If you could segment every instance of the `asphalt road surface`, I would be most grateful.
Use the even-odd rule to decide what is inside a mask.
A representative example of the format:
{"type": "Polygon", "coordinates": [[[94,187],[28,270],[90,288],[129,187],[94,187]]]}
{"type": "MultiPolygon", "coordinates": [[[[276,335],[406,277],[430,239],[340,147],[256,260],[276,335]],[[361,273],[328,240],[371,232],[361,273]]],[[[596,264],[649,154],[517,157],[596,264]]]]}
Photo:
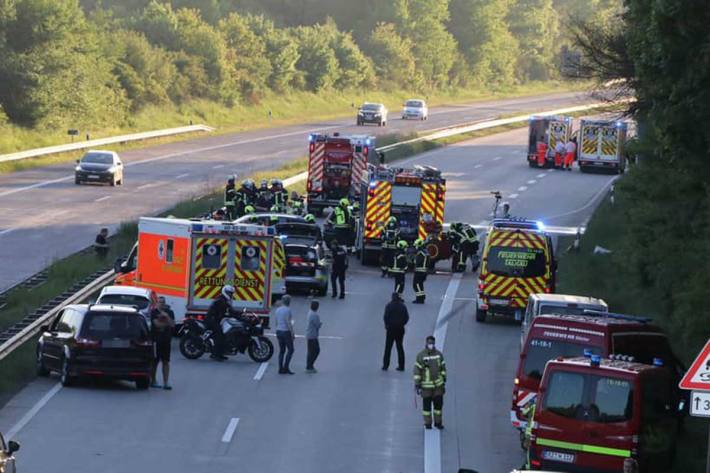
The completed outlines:
{"type": "MultiPolygon", "coordinates": [[[[517,433],[509,424],[510,397],[517,358],[520,327],[511,322],[494,321],[483,324],[474,322],[476,280],[471,273],[453,276],[443,271],[426,280],[427,303],[423,306],[412,305],[411,274],[407,276],[406,298],[411,318],[405,339],[407,372],[380,371],[384,338],[382,311],[391,294],[393,281],[380,278],[377,268],[365,268],[353,260],[348,276],[345,301],[322,298],[321,358],[316,362],[318,374],[305,374],[305,342],[297,337],[292,376],[277,375],[275,358],[264,368],[241,357],[219,364],[207,359],[188,361],[173,348],[173,391],[137,391],[127,383],[83,383],[76,387],[59,389],[57,377],[35,380],[0,411],[0,429],[22,443],[18,458],[20,471],[75,471],[177,473],[263,472],[268,473],[456,473],[460,467],[477,469],[481,473],[504,473],[523,462],[517,433]],[[415,355],[423,347],[425,335],[435,333],[447,359],[449,376],[444,406],[445,431],[423,431],[420,400],[415,403],[411,369],[415,355]]],[[[516,130],[459,144],[416,157],[408,162],[437,165],[448,177],[446,220],[481,222],[488,220],[493,201],[488,192],[499,189],[512,204],[512,213],[557,225],[577,225],[585,222],[613,176],[530,169],[523,158],[526,131],[516,130]]],[[[297,334],[303,335],[308,298],[302,295],[293,300],[297,334]]]]}
{"type": "Polygon", "coordinates": [[[306,133],[315,131],[375,134],[429,130],[519,112],[543,111],[581,104],[592,100],[578,93],[560,93],[523,98],[482,102],[466,105],[432,108],[428,121],[403,121],[393,112],[386,127],[354,127],[355,118],[260,130],[232,135],[217,136],[151,147],[122,153],[125,165],[125,186],[115,187],[87,185],[76,186],[73,181],[73,163],[0,175],[0,291],[5,289],[41,270],[54,260],[66,256],[89,246],[100,227],[108,227],[113,231],[122,221],[132,221],[143,215],[153,215],[172,207],[176,202],[206,193],[223,183],[227,174],[247,175],[255,171],[278,168],[287,161],[307,154],[306,133]]]}

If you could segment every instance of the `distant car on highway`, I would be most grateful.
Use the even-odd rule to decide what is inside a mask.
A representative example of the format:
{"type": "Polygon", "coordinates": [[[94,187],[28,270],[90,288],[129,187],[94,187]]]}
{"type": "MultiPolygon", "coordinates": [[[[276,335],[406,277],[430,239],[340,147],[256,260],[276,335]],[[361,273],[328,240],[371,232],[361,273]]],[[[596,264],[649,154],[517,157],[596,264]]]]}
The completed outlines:
{"type": "Polygon", "coordinates": [[[410,99],[405,102],[403,107],[402,114],[402,119],[404,120],[409,119],[428,120],[428,108],[424,100],[416,99],[410,99]]]}
{"type": "Polygon", "coordinates": [[[78,185],[85,182],[98,183],[108,183],[112,186],[124,184],[124,173],[123,164],[119,156],[116,152],[109,151],[89,150],[77,163],[75,170],[75,184],[78,185]]]}
{"type": "Polygon", "coordinates": [[[63,309],[50,325],[41,327],[42,334],[38,340],[36,363],[37,375],[47,376],[52,372],[59,372],[62,385],[70,386],[80,377],[96,377],[133,380],[139,390],[148,389],[152,369],[153,357],[153,347],[146,320],[135,308],[116,305],[84,305],[70,305],[63,309]]]}
{"type": "Polygon", "coordinates": [[[382,103],[364,103],[358,111],[357,120],[357,125],[360,126],[369,123],[373,123],[379,126],[386,126],[388,115],[388,110],[382,103]]]}

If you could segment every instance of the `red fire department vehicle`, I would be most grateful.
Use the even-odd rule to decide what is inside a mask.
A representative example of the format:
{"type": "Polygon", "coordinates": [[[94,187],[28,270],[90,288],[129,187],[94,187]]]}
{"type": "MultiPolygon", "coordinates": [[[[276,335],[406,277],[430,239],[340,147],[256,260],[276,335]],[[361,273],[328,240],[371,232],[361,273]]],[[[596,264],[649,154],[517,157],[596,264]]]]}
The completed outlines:
{"type": "Polygon", "coordinates": [[[429,237],[429,252],[433,261],[448,258],[450,252],[441,236],[444,219],[446,181],[438,169],[428,166],[417,166],[409,168],[370,165],[367,174],[362,182],[361,199],[362,217],[359,223],[356,245],[364,264],[374,264],[379,261],[384,227],[391,216],[396,217],[399,225],[400,238],[411,243],[418,238],[425,240],[429,237]]]}
{"type": "Polygon", "coordinates": [[[354,201],[359,199],[361,190],[361,180],[366,178],[368,162],[376,162],[375,137],[366,135],[351,135],[347,136],[336,133],[332,135],[320,134],[309,134],[309,156],[307,186],[307,207],[309,212],[318,215],[322,214],[323,209],[337,206],[341,198],[348,198],[354,201]]]}
{"type": "Polygon", "coordinates": [[[540,387],[538,402],[535,407],[530,439],[530,465],[533,469],[570,472],[621,472],[625,459],[636,459],[641,473],[658,473],[668,471],[674,455],[682,409],[676,381],[670,370],[664,368],[665,359],[655,358],[652,365],[634,362],[622,355],[614,355],[613,359],[604,359],[599,354],[587,357],[569,358],[558,358],[547,363],[540,387]]]}

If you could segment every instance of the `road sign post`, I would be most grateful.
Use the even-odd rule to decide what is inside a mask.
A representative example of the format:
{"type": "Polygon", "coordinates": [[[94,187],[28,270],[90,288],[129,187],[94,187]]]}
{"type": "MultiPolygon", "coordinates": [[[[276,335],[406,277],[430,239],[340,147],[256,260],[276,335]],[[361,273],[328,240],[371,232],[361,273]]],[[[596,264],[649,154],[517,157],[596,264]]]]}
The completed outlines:
{"type": "MultiPolygon", "coordinates": [[[[686,390],[692,390],[690,398],[690,415],[700,417],[710,417],[710,339],[709,339],[680,382],[679,387],[686,390]]],[[[710,425],[708,431],[708,448],[706,460],[706,473],[710,473],[710,425]]]]}

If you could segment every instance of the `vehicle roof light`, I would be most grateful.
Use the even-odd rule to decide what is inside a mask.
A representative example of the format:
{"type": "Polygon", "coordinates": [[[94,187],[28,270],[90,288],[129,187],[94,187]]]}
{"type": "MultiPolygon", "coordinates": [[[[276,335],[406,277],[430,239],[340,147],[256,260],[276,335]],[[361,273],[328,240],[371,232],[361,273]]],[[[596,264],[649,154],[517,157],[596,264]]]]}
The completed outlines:
{"type": "Polygon", "coordinates": [[[589,348],[585,348],[583,352],[584,357],[589,358],[591,358],[593,354],[593,353],[592,349],[589,348]]]}
{"type": "Polygon", "coordinates": [[[663,367],[664,365],[664,363],[662,359],[657,357],[654,357],[653,360],[653,365],[659,367],[663,367]]]}
{"type": "Polygon", "coordinates": [[[597,367],[600,365],[601,361],[601,356],[599,355],[593,354],[591,357],[590,362],[590,366],[597,367]]]}

